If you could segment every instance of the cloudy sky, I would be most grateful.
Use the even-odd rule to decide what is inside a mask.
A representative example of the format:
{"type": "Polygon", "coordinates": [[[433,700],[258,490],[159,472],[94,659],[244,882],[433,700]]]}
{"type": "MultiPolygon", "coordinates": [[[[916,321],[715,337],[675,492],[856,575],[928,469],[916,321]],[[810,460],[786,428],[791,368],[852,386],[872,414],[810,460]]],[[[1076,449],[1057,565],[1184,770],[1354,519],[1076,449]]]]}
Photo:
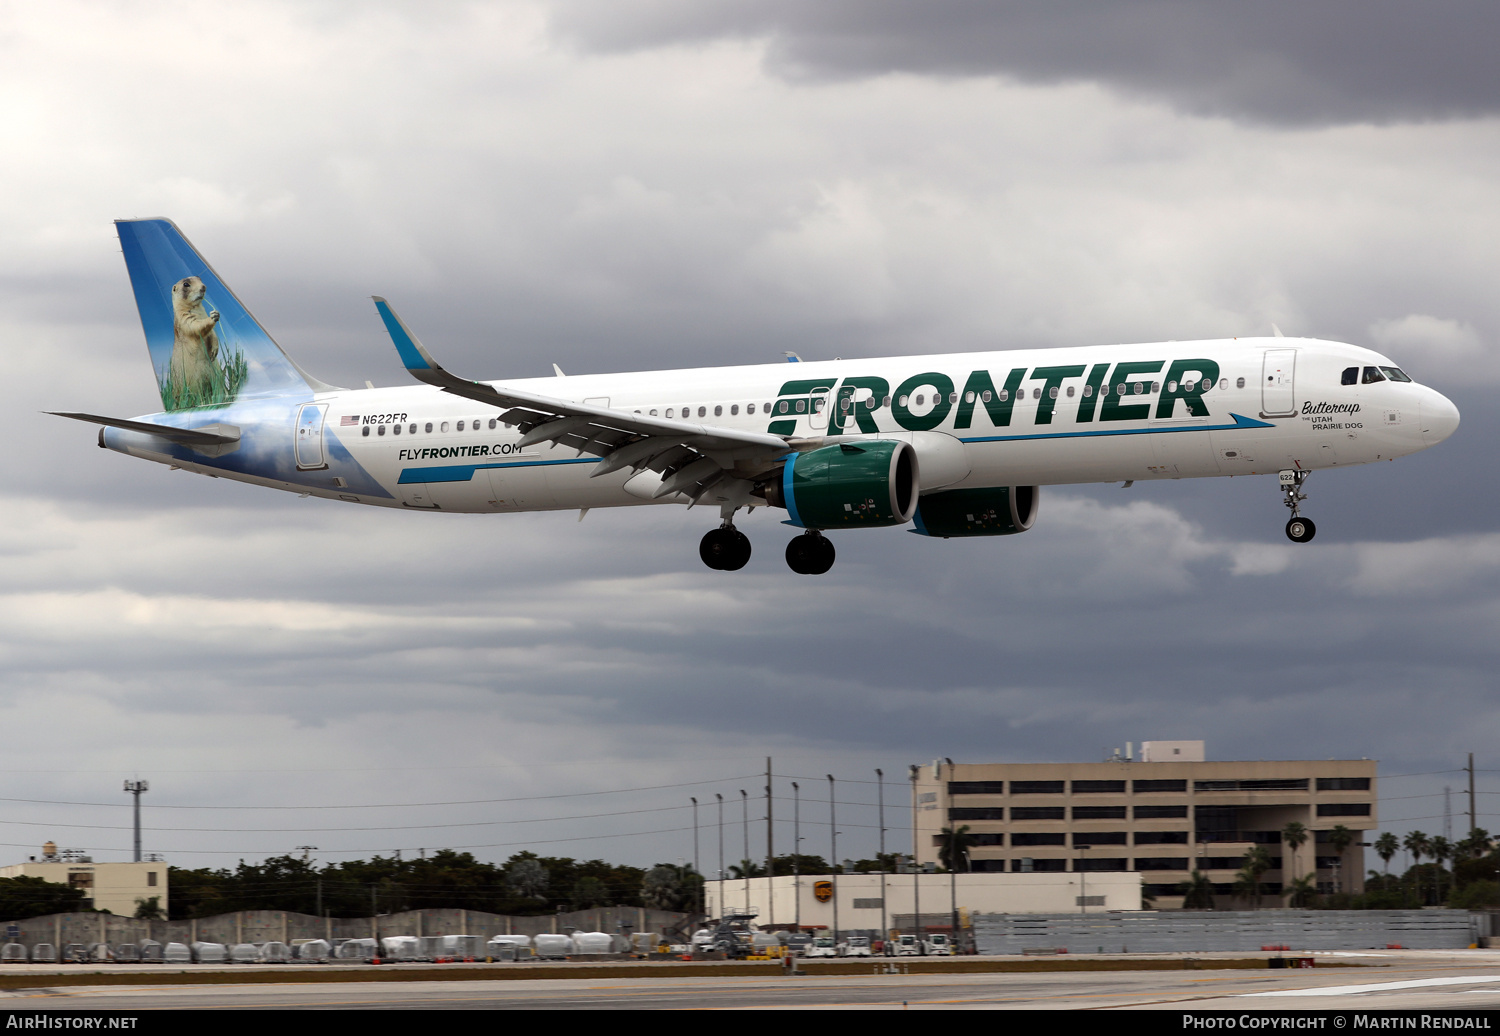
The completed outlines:
{"type": "Polygon", "coordinates": [[[1500,575],[1490,392],[1499,389],[1500,89],[1487,48],[1500,31],[1493,4],[1267,3],[1242,10],[1168,0],[1057,3],[527,0],[478,4],[0,4],[0,329],[10,366],[0,541],[0,846],[17,860],[48,839],[123,860],[131,847],[123,778],[149,779],[147,847],[184,866],[230,864],[313,844],[324,860],[455,845],[498,860],[521,848],[641,864],[692,857],[690,798],[737,800],[773,755],[778,797],[800,778],[807,816],[826,817],[827,773],[839,778],[841,857],[875,851],[874,767],[899,781],[913,761],[1093,761],[1129,740],[1205,738],[1212,759],[1379,758],[1386,828],[1442,833],[1443,789],[1476,751],[1482,826],[1500,829],[1500,713],[1494,696],[1500,575]],[[776,361],[785,348],[816,358],[1217,337],[1283,331],[1376,346],[1459,403],[1464,427],[1440,448],[1390,465],[1317,474],[1308,484],[1318,541],[1294,548],[1272,478],[1047,489],[1034,531],[990,542],[930,541],[892,529],[841,536],[837,567],[822,579],[791,576],[780,557],[788,532],[763,510],[741,523],[757,552],[742,573],[710,573],[695,550],[713,515],[667,507],[576,515],[452,516],[353,508],[187,475],[94,449],[92,430],[39,414],[60,408],[130,416],[158,406],[112,219],[171,216],[303,366],[336,385],[406,381],[367,297],[385,294],[452,370],[493,378],[776,361]]]}

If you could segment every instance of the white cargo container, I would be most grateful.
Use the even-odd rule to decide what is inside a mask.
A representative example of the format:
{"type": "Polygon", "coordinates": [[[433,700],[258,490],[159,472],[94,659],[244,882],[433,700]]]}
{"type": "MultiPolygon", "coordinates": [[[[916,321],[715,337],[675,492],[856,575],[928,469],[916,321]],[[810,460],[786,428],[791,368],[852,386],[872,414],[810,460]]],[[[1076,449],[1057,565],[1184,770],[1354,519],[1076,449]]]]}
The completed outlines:
{"type": "Polygon", "coordinates": [[[422,955],[422,941],[419,937],[409,936],[392,936],[380,938],[381,958],[388,961],[399,962],[409,962],[418,960],[422,955]]]}
{"type": "Polygon", "coordinates": [[[575,932],[572,937],[574,952],[580,954],[607,954],[613,952],[613,939],[611,935],[601,932],[575,932]]]}
{"type": "Polygon", "coordinates": [[[194,963],[226,963],[228,959],[228,950],[224,944],[202,941],[193,943],[191,947],[194,963]]]}
{"type": "Polygon", "coordinates": [[[548,933],[541,933],[534,937],[533,946],[536,956],[545,959],[565,959],[572,951],[573,944],[571,938],[567,935],[548,933]]]}
{"type": "Polygon", "coordinates": [[[322,963],[327,962],[331,955],[331,947],[327,941],[320,939],[312,939],[310,940],[298,940],[293,943],[292,949],[294,959],[300,962],[311,962],[322,963]]]}
{"type": "Polygon", "coordinates": [[[0,963],[26,963],[30,960],[26,947],[21,943],[9,942],[0,948],[0,963]]]}
{"type": "Polygon", "coordinates": [[[289,963],[291,959],[291,950],[286,944],[279,941],[269,941],[259,946],[258,960],[262,963],[289,963]]]}
{"type": "Polygon", "coordinates": [[[163,949],[162,954],[163,963],[176,964],[187,964],[193,962],[193,954],[191,949],[188,945],[178,942],[168,942],[163,949]]]}

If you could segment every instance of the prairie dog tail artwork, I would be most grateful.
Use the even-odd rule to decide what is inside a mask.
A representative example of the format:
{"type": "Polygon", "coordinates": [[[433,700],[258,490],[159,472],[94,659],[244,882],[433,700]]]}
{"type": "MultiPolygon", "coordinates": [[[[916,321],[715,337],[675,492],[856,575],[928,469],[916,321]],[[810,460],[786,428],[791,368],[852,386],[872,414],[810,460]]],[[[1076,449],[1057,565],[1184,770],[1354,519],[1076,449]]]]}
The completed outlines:
{"type": "Polygon", "coordinates": [[[208,311],[203,303],[207,288],[198,276],[188,276],[172,286],[172,302],[174,343],[169,367],[168,384],[172,387],[174,398],[169,402],[175,406],[192,405],[191,401],[209,401],[216,395],[215,374],[221,384],[223,379],[217,361],[219,342],[215,329],[220,319],[219,311],[208,311]]]}

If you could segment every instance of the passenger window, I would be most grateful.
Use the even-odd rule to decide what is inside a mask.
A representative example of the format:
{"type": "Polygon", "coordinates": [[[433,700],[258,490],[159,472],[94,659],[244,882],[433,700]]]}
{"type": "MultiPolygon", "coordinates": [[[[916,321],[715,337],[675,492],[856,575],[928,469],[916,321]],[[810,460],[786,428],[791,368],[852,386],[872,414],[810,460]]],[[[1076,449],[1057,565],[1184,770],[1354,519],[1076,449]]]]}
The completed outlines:
{"type": "MultiPolygon", "coordinates": [[[[1175,393],[1177,390],[1177,382],[1169,381],[1167,386],[1169,393],[1175,393]]],[[[1191,382],[1184,380],[1183,385],[1184,391],[1191,391],[1191,382]]]]}
{"type": "Polygon", "coordinates": [[[1059,390],[1057,386],[1051,386],[1048,393],[1050,399],[1057,399],[1059,394],[1059,390]]]}
{"type": "Polygon", "coordinates": [[[981,394],[981,400],[985,403],[991,402],[992,397],[991,390],[984,390],[981,394]]]}
{"type": "Polygon", "coordinates": [[[958,399],[958,393],[952,391],[949,395],[949,401],[950,405],[957,403],[958,399]]]}
{"type": "Polygon", "coordinates": [[[1236,379],[1236,388],[1241,389],[1245,388],[1245,380],[1242,376],[1236,379]]]}
{"type": "MultiPolygon", "coordinates": [[[[488,422],[488,428],[491,430],[495,430],[497,423],[497,419],[491,418],[488,422]]],[[[635,411],[638,413],[640,411],[635,411]]]]}
{"type": "Polygon", "coordinates": [[[1363,369],[1362,384],[1371,384],[1387,380],[1377,367],[1372,366],[1368,366],[1363,369]]]}
{"type": "Polygon", "coordinates": [[[1154,380],[1151,384],[1151,389],[1150,391],[1154,394],[1160,392],[1161,387],[1159,382],[1154,382],[1154,380]]]}
{"type": "Polygon", "coordinates": [[[1067,387],[1066,392],[1067,397],[1070,398],[1074,397],[1075,393],[1075,387],[1071,385],[1067,387]]]}
{"type": "Polygon", "coordinates": [[[665,412],[665,417],[670,418],[674,417],[674,408],[668,407],[665,412]]]}
{"type": "Polygon", "coordinates": [[[1083,389],[1083,396],[1086,398],[1091,398],[1094,392],[1093,386],[1085,385],[1083,389]]]}
{"type": "Polygon", "coordinates": [[[415,435],[417,432],[417,423],[411,423],[408,430],[409,434],[415,435]]]}
{"type": "Polygon", "coordinates": [[[402,426],[398,424],[392,426],[392,434],[397,435],[401,434],[402,430],[402,426]]]}
{"type": "Polygon", "coordinates": [[[788,402],[783,400],[779,402],[779,412],[784,414],[788,412],[789,408],[788,402]]]}
{"type": "Polygon", "coordinates": [[[1134,394],[1143,394],[1145,387],[1145,383],[1138,382],[1134,384],[1134,394]]]}
{"type": "Polygon", "coordinates": [[[707,412],[705,406],[698,406],[698,417],[705,417],[707,412]]]}
{"type": "Polygon", "coordinates": [[[377,430],[377,436],[383,436],[386,432],[386,426],[380,425],[377,430]]]}
{"type": "MultiPolygon", "coordinates": [[[[1227,390],[1228,386],[1228,378],[1223,378],[1225,379],[1221,379],[1220,386],[1221,389],[1227,390]]],[[[1243,379],[1240,379],[1240,387],[1243,387],[1243,379]]]]}
{"type": "Polygon", "coordinates": [[[739,405],[735,404],[730,407],[731,416],[737,416],[739,413],[739,405]]]}
{"type": "Polygon", "coordinates": [[[975,401],[975,394],[972,390],[965,393],[965,402],[971,404],[975,401]]]}
{"type": "Polygon", "coordinates": [[[654,408],[649,411],[649,416],[658,416],[658,411],[654,408]]]}
{"type": "Polygon", "coordinates": [[[909,397],[904,395],[898,398],[897,402],[899,406],[905,407],[908,405],[909,397]]]}
{"type": "Polygon", "coordinates": [[[889,408],[891,404],[891,396],[886,395],[882,397],[881,406],[889,408]]]}
{"type": "Polygon", "coordinates": [[[920,393],[915,395],[914,405],[919,406],[924,405],[925,399],[925,394],[920,393]]]}
{"type": "Polygon", "coordinates": [[[722,405],[716,405],[714,409],[714,416],[718,417],[722,415],[723,410],[722,405]]]}
{"type": "Polygon", "coordinates": [[[1121,396],[1126,395],[1127,387],[1125,383],[1121,383],[1116,386],[1116,395],[1121,396]]]}
{"type": "Polygon", "coordinates": [[[463,420],[459,420],[456,425],[456,430],[460,432],[465,431],[465,423],[463,420]]]}
{"type": "Polygon", "coordinates": [[[361,433],[363,437],[368,437],[370,433],[370,429],[369,426],[364,426],[361,433]]]}
{"type": "Polygon", "coordinates": [[[1356,385],[1358,382],[1359,367],[1351,367],[1343,370],[1341,377],[1341,385],[1346,386],[1356,385]]]}
{"type": "Polygon", "coordinates": [[[798,413],[803,413],[806,408],[806,400],[798,400],[796,404],[796,409],[798,413]]]}
{"type": "Polygon", "coordinates": [[[1003,389],[998,390],[998,399],[1003,402],[1008,401],[1009,397],[1009,390],[1001,388],[1003,389]]]}
{"type": "Polygon", "coordinates": [[[746,411],[747,415],[753,415],[756,409],[755,404],[751,403],[746,405],[746,411]]]}
{"type": "Polygon", "coordinates": [[[1032,399],[1040,399],[1041,391],[1039,387],[1037,388],[1033,388],[1032,393],[1032,399]]]}

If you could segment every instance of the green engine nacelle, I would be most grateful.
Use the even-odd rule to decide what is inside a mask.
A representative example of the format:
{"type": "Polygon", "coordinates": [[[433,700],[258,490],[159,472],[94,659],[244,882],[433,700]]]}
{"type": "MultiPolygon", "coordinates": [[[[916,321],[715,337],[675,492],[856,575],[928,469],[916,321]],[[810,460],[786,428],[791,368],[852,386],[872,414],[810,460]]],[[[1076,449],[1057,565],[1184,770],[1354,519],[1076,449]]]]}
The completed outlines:
{"type": "Polygon", "coordinates": [[[904,524],[912,519],[918,497],[917,454],[908,442],[893,440],[860,440],[793,455],[784,466],[780,479],[764,486],[768,503],[788,509],[790,523],[805,528],[881,527],[904,524]]]}
{"type": "Polygon", "coordinates": [[[935,493],[921,497],[915,518],[916,527],[913,531],[923,535],[946,538],[957,537],[1006,535],[1027,531],[1035,521],[1039,498],[1039,486],[1020,486],[979,489],[966,489],[935,493]]]}

